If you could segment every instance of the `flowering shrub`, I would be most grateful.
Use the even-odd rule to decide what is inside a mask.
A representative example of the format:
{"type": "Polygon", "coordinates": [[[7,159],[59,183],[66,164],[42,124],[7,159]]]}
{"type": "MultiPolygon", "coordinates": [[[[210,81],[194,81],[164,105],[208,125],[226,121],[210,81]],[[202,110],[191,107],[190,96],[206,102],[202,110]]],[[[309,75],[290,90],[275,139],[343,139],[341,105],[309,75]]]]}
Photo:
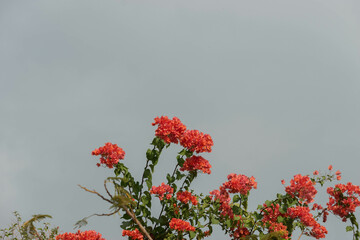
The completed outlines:
{"type": "MultiPolygon", "coordinates": [[[[284,179],[280,181],[284,184],[284,193],[276,195],[275,199],[266,201],[253,211],[248,210],[248,203],[250,192],[258,187],[254,177],[232,173],[227,176],[227,180],[219,188],[212,191],[208,194],[196,194],[190,187],[194,179],[201,173],[211,174],[211,167],[210,162],[198,154],[212,151],[213,141],[210,135],[201,132],[197,130],[190,130],[176,117],[171,119],[166,116],[156,117],[152,125],[157,127],[154,138],[151,144],[153,149],[147,149],[144,171],[140,182],[134,179],[125,164],[118,161],[124,159],[125,153],[117,144],[108,143],[91,153],[101,158],[98,167],[102,164],[109,168],[113,168],[115,176],[107,178],[104,184],[107,196],[81,186],[84,190],[97,195],[110,204],[111,213],[93,215],[108,216],[121,212],[123,235],[131,239],[167,240],[174,239],[202,239],[212,234],[214,225],[219,225],[225,233],[233,239],[291,239],[295,230],[300,229],[302,235],[310,236],[317,239],[324,238],[328,231],[320,222],[326,222],[329,213],[340,216],[344,222],[350,221],[350,225],[345,230],[353,232],[354,239],[360,240],[358,224],[354,214],[356,209],[360,204],[360,188],[350,183],[336,185],[327,189],[329,200],[325,207],[318,203],[313,202],[318,191],[317,187],[322,187],[325,183],[341,179],[341,171],[332,172],[332,164],[328,168],[329,172],[321,175],[318,170],[314,171],[312,176],[296,174],[287,187],[284,179]],[[159,161],[162,151],[172,144],[180,144],[183,148],[176,157],[176,163],[174,169],[166,177],[167,183],[163,182],[160,186],[152,186],[152,176],[159,161]],[[161,210],[155,215],[151,208],[154,195],[159,199],[161,210]],[[112,184],[114,188],[111,194],[108,188],[108,183],[112,184]]],[[[79,227],[86,223],[87,217],[77,223],[79,227]]],[[[58,235],[57,240],[65,240],[65,236],[69,235],[58,235]]],[[[100,239],[101,235],[91,232],[100,239]]]]}

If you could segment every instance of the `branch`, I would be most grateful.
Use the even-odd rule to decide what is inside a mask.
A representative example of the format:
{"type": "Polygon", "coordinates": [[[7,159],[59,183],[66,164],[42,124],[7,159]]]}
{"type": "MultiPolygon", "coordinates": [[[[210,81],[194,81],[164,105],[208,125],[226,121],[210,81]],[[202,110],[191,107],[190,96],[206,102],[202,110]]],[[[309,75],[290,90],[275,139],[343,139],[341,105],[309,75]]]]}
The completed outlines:
{"type": "Polygon", "coordinates": [[[114,203],[110,200],[106,198],[94,190],[90,190],[78,184],[79,187],[86,191],[97,195],[104,200],[112,204],[114,203]]]}
{"type": "Polygon", "coordinates": [[[125,210],[128,215],[132,218],[139,227],[140,229],[145,235],[149,240],[153,240],[149,234],[143,226],[136,217],[134,213],[127,208],[126,206],[122,205],[121,207],[125,210]]]}

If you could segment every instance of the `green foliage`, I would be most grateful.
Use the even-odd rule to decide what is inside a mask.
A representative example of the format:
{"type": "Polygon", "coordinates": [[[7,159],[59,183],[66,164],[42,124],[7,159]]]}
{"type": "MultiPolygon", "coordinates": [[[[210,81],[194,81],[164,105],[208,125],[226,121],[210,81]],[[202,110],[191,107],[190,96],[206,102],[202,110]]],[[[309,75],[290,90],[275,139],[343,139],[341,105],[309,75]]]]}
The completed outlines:
{"type": "Polygon", "coordinates": [[[34,224],[42,221],[47,218],[53,218],[49,215],[42,215],[44,214],[33,215],[32,218],[25,222],[22,222],[22,218],[18,212],[13,212],[16,219],[8,228],[0,229],[0,239],[9,240],[29,240],[33,239],[44,240],[54,240],[58,232],[58,227],[50,228],[50,224],[46,222],[42,227],[36,227],[34,224]]]}

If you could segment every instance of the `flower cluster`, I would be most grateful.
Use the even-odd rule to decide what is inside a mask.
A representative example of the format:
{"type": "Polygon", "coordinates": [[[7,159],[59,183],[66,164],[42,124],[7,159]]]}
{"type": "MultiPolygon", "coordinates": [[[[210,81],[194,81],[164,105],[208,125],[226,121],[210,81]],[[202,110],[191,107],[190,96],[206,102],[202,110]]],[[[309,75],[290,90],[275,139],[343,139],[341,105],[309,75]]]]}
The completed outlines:
{"type": "Polygon", "coordinates": [[[243,195],[247,195],[252,188],[256,189],[257,187],[257,182],[255,182],[255,178],[254,177],[250,177],[250,178],[244,175],[239,174],[239,175],[232,173],[233,174],[229,174],[227,178],[228,178],[229,181],[225,182],[223,185],[224,188],[229,190],[229,193],[239,193],[243,195]]]}
{"type": "Polygon", "coordinates": [[[265,225],[263,226],[268,225],[269,231],[272,232],[279,232],[282,234],[282,238],[287,239],[288,239],[288,234],[287,227],[281,223],[278,222],[278,218],[281,217],[286,217],[286,214],[281,213],[280,210],[280,205],[278,204],[273,204],[269,207],[265,204],[264,203],[263,217],[262,221],[265,225]]]}
{"type": "Polygon", "coordinates": [[[220,206],[219,210],[222,216],[228,216],[233,219],[234,215],[230,205],[231,199],[230,195],[223,186],[220,186],[220,191],[218,190],[214,190],[210,192],[211,197],[214,201],[216,201],[218,200],[220,204],[220,206]],[[213,199],[213,195],[215,198],[213,199]]]}
{"type": "Polygon", "coordinates": [[[213,146],[213,141],[210,135],[202,133],[197,130],[187,130],[183,135],[180,140],[180,144],[191,151],[199,153],[202,152],[210,152],[212,151],[211,147],[213,146]]]}
{"type": "Polygon", "coordinates": [[[236,221],[236,223],[235,227],[231,227],[230,230],[230,237],[234,240],[238,240],[243,239],[247,236],[250,235],[250,231],[244,226],[244,222],[241,215],[238,215],[238,216],[240,219],[236,221]]]}
{"type": "Polygon", "coordinates": [[[347,216],[351,213],[355,212],[356,207],[360,206],[359,195],[360,197],[360,187],[352,184],[353,183],[349,182],[345,185],[343,184],[339,184],[335,185],[335,188],[329,187],[326,192],[330,195],[329,200],[327,204],[328,208],[328,210],[333,212],[336,215],[340,216],[343,220],[344,221],[346,221],[347,216]]]}
{"type": "Polygon", "coordinates": [[[170,186],[166,184],[162,183],[161,185],[157,187],[153,186],[150,191],[150,194],[157,194],[160,200],[163,200],[164,195],[166,194],[166,199],[170,199],[174,191],[174,189],[170,186]]]}
{"type": "Polygon", "coordinates": [[[307,203],[311,203],[317,193],[317,191],[314,186],[316,182],[312,182],[309,176],[303,176],[300,174],[294,176],[294,177],[295,178],[290,181],[290,186],[287,186],[285,189],[286,192],[293,197],[298,197],[301,201],[304,200],[306,204],[307,203]]]}
{"type": "Polygon", "coordinates": [[[195,227],[191,226],[192,225],[188,222],[184,221],[180,219],[174,218],[173,217],[169,224],[170,228],[179,231],[195,231],[195,227]]]}
{"type": "Polygon", "coordinates": [[[116,164],[125,157],[125,153],[122,148],[118,147],[117,144],[113,144],[109,142],[104,144],[104,146],[99,148],[92,151],[92,155],[98,156],[98,155],[102,156],[100,158],[100,163],[96,163],[99,168],[100,164],[105,164],[108,168],[112,168],[116,164]]]}
{"type": "Polygon", "coordinates": [[[153,126],[158,125],[158,127],[155,131],[155,135],[160,138],[164,140],[166,144],[173,143],[180,143],[185,148],[193,152],[198,152],[196,153],[205,152],[211,152],[211,147],[213,146],[213,142],[211,136],[198,131],[199,130],[186,130],[186,126],[175,116],[172,120],[166,116],[163,116],[154,118],[154,123],[152,123],[153,126]]]}
{"type": "Polygon", "coordinates": [[[186,204],[187,204],[190,200],[193,205],[197,205],[198,203],[196,196],[194,196],[190,193],[192,192],[185,191],[181,192],[180,190],[178,193],[177,191],[177,200],[178,200],[183,203],[186,204]]]}
{"type": "Polygon", "coordinates": [[[325,234],[327,234],[328,233],[326,228],[318,223],[310,212],[310,209],[307,207],[297,206],[292,208],[288,208],[287,212],[288,216],[294,219],[299,218],[301,222],[304,226],[311,227],[312,227],[312,229],[310,233],[307,234],[314,237],[317,239],[321,238],[325,238],[325,234]]]}
{"type": "Polygon", "coordinates": [[[182,136],[186,130],[186,126],[180,122],[182,121],[176,117],[173,117],[172,121],[171,119],[170,119],[166,116],[162,116],[160,117],[161,118],[157,117],[154,119],[155,123],[152,123],[153,126],[158,125],[158,127],[155,132],[156,136],[162,139],[168,144],[172,142],[177,144],[179,140],[182,136]]]}
{"type": "Polygon", "coordinates": [[[90,230],[82,232],[81,233],[79,229],[77,233],[67,233],[61,234],[56,236],[56,240],[104,240],[106,239],[102,238],[101,234],[96,232],[97,231],[90,230]]]}
{"type": "Polygon", "coordinates": [[[180,169],[182,171],[194,171],[199,170],[203,172],[204,173],[210,174],[211,172],[210,168],[211,168],[209,161],[200,156],[191,156],[191,157],[186,159],[183,165],[180,169]]]}
{"type": "Polygon", "coordinates": [[[273,222],[268,222],[269,224],[269,232],[276,232],[281,234],[283,239],[289,239],[288,234],[289,234],[287,228],[283,223],[273,222]]]}
{"type": "Polygon", "coordinates": [[[129,236],[131,239],[136,240],[136,239],[143,240],[143,236],[138,229],[136,229],[132,231],[130,230],[123,230],[122,235],[123,236],[129,236]]]}
{"type": "Polygon", "coordinates": [[[262,222],[277,222],[279,216],[280,217],[285,217],[285,214],[281,213],[280,212],[280,205],[278,204],[272,204],[271,206],[267,206],[264,202],[263,207],[264,205],[263,216],[262,222]]]}

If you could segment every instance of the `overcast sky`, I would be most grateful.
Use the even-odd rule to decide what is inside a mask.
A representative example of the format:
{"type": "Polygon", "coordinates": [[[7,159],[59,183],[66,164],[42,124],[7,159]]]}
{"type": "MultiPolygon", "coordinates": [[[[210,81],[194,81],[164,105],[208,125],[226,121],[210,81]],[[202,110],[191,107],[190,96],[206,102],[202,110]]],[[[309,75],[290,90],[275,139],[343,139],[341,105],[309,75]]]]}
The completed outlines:
{"type": "MultiPolygon", "coordinates": [[[[60,226],[61,231],[71,231],[75,222],[90,214],[107,212],[109,206],[102,200],[81,190],[77,183],[103,192],[103,178],[114,175],[111,170],[96,167],[96,158],[91,156],[91,151],[109,141],[118,144],[127,152],[125,162],[139,179],[145,161],[145,152],[154,135],[153,118],[160,115],[178,116],[189,129],[197,129],[211,135],[214,141],[213,152],[205,155],[213,167],[211,175],[201,175],[194,183],[195,190],[206,193],[219,187],[229,173],[245,174],[256,178],[259,187],[250,194],[251,210],[268,199],[274,199],[276,192],[283,192],[282,178],[288,182],[296,174],[311,174],[315,169],[325,172],[329,164],[342,171],[344,183],[350,181],[359,186],[360,150],[360,1],[311,0],[292,1],[286,0],[151,0],[76,0],[0,0],[0,227],[6,227],[11,221],[13,211],[18,210],[26,220],[33,214],[45,213],[53,216],[52,224],[60,226]]],[[[85,229],[93,229],[101,233],[108,240],[122,239],[119,216],[91,218],[85,229]]],[[[173,168],[178,147],[174,147],[161,158],[154,181],[155,185],[164,181],[165,172],[173,168]]],[[[345,233],[345,224],[333,216],[326,225],[329,232],[327,239],[351,239],[351,234],[345,233]]],[[[231,239],[218,231],[210,239],[231,239]]],[[[324,203],[328,198],[320,194],[319,199],[324,203]]]]}

